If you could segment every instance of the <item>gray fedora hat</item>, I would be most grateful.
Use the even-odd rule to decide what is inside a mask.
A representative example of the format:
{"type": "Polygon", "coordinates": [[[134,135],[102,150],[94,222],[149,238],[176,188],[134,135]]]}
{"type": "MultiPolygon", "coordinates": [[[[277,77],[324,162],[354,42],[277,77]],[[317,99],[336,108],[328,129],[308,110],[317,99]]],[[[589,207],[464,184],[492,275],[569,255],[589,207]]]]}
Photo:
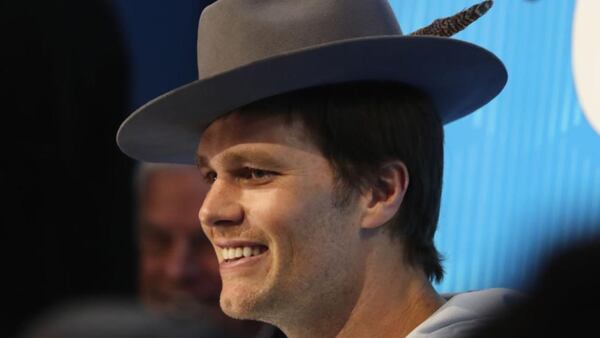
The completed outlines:
{"type": "Polygon", "coordinates": [[[299,89],[329,84],[358,81],[388,81],[401,83],[418,88],[430,96],[444,123],[451,122],[476,110],[494,98],[503,88],[507,79],[507,72],[501,61],[492,53],[476,45],[448,37],[485,13],[491,5],[491,0],[472,7],[450,18],[437,20],[431,25],[411,35],[403,35],[398,23],[387,0],[219,0],[204,10],[199,21],[197,58],[199,79],[169,92],[140,107],[123,122],[117,134],[117,142],[122,151],[135,159],[151,162],[194,163],[196,148],[203,130],[217,117],[258,100],[299,89]]]}

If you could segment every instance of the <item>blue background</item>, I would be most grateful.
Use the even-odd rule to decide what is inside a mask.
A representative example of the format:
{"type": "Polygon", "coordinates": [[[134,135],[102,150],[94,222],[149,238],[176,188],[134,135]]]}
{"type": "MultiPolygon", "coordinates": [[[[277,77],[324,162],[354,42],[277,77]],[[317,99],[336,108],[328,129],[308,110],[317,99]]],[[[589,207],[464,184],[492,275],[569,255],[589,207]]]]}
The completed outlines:
{"type": "MultiPolygon", "coordinates": [[[[482,45],[495,53],[504,61],[509,73],[509,80],[505,89],[492,103],[473,114],[446,127],[446,153],[441,216],[436,240],[439,248],[445,256],[446,279],[437,287],[444,292],[499,286],[522,288],[549,252],[599,232],[600,208],[600,138],[585,119],[575,92],[571,62],[571,35],[575,1],[540,1],[499,0],[487,15],[455,37],[482,45]]],[[[405,33],[409,33],[440,17],[447,16],[473,4],[473,1],[457,0],[398,1],[390,1],[405,33]]]]}
{"type": "MultiPolygon", "coordinates": [[[[457,291],[501,286],[524,289],[539,265],[548,254],[600,231],[600,136],[591,129],[582,112],[574,88],[571,60],[571,33],[575,1],[527,0],[503,0],[496,2],[490,13],[454,37],[481,45],[496,53],[505,63],[510,76],[507,87],[495,100],[479,111],[446,127],[446,154],[441,216],[436,242],[445,257],[446,279],[436,287],[441,291],[457,291]]],[[[197,22],[202,6],[211,1],[183,0],[171,2],[156,0],[115,1],[131,56],[134,108],[162,93],[196,78],[195,46],[197,22]]],[[[475,3],[471,0],[428,0],[410,1],[390,0],[404,32],[409,33],[441,17],[449,16],[475,3]]]]}

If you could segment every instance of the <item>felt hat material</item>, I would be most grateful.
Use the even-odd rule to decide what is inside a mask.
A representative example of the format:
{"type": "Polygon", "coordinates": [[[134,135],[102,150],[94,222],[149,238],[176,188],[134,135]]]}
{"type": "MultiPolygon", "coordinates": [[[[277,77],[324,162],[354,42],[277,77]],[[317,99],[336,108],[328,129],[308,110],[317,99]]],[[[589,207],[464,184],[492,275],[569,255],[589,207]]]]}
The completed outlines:
{"type": "Polygon", "coordinates": [[[299,89],[330,84],[359,81],[386,81],[397,82],[418,88],[430,96],[444,123],[451,122],[476,110],[494,98],[503,89],[508,75],[503,64],[494,54],[479,46],[447,37],[449,31],[458,31],[483,14],[491,5],[491,1],[486,1],[443,21],[437,20],[430,27],[416,32],[412,35],[404,35],[387,0],[220,0],[204,9],[200,19],[198,33],[198,80],[168,92],[140,107],[123,122],[117,135],[117,142],[123,152],[136,159],[151,162],[194,163],[196,148],[202,132],[213,120],[226,113],[258,100],[299,89]]]}

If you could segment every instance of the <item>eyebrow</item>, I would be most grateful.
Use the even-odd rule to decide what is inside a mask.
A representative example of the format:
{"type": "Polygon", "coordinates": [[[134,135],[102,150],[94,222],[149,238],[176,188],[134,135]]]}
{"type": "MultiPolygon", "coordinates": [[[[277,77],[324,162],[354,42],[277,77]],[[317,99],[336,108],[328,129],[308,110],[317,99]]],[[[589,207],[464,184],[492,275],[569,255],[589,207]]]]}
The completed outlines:
{"type": "MultiPolygon", "coordinates": [[[[255,165],[269,169],[283,170],[285,167],[279,159],[268,152],[248,149],[241,152],[229,152],[224,154],[220,162],[225,164],[227,166],[232,166],[255,165]]],[[[197,166],[200,168],[211,168],[210,162],[207,157],[197,154],[197,166]]]]}
{"type": "Polygon", "coordinates": [[[210,168],[209,160],[204,156],[197,154],[196,155],[196,165],[199,169],[204,168],[210,168]]]}

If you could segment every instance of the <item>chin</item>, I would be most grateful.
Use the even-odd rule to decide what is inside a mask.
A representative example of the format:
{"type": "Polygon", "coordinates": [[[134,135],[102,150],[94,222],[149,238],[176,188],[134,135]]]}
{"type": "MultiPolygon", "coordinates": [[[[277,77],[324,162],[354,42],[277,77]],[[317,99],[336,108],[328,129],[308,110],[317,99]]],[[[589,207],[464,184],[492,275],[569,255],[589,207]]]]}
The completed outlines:
{"type": "Polygon", "coordinates": [[[234,287],[229,287],[224,285],[220,298],[220,305],[223,312],[230,317],[237,319],[249,319],[248,317],[252,312],[253,305],[249,299],[254,292],[247,290],[243,290],[246,288],[234,287]]]}
{"type": "Polygon", "coordinates": [[[235,290],[228,290],[236,292],[226,292],[228,291],[225,287],[221,294],[220,301],[220,305],[223,312],[228,316],[236,319],[264,321],[265,310],[269,308],[266,304],[264,297],[261,297],[260,293],[255,290],[249,290],[246,288],[238,288],[235,290]]]}
{"type": "Polygon", "coordinates": [[[233,300],[228,298],[221,298],[220,305],[223,312],[228,316],[235,319],[246,320],[253,320],[257,319],[253,310],[254,306],[246,302],[240,301],[240,299],[233,300]]]}

